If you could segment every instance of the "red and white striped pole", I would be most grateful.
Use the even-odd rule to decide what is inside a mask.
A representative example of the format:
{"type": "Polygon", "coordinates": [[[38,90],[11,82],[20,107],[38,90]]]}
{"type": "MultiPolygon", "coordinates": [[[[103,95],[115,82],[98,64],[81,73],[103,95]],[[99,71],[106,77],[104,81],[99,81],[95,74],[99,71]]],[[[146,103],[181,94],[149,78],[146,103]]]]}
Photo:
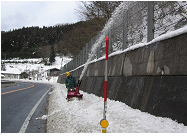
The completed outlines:
{"type": "Polygon", "coordinates": [[[108,132],[106,131],[106,127],[107,128],[109,124],[106,118],[107,104],[108,90],[108,61],[109,57],[108,56],[109,52],[108,54],[109,50],[109,38],[110,37],[106,36],[106,56],[105,67],[105,71],[104,86],[104,105],[103,118],[100,123],[103,128],[102,131],[104,133],[108,132]]]}
{"type": "Polygon", "coordinates": [[[109,44],[109,38],[107,35],[106,40],[106,55],[105,68],[105,72],[104,87],[104,105],[105,113],[103,117],[104,117],[105,120],[106,118],[106,110],[107,106],[106,108],[107,104],[108,90],[108,62],[109,56],[108,58],[109,44]]]}

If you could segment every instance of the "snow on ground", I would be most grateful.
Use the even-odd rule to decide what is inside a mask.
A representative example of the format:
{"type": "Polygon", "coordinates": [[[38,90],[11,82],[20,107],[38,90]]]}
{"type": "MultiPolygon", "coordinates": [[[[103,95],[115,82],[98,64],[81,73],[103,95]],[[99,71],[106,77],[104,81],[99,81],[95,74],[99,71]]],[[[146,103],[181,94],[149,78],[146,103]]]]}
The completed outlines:
{"type": "Polygon", "coordinates": [[[21,62],[19,63],[24,62],[26,62],[35,63],[42,60],[42,58],[37,59],[39,58],[26,59],[13,58],[10,60],[1,60],[4,62],[21,62]]]}
{"type": "Polygon", "coordinates": [[[49,69],[53,68],[57,68],[60,69],[62,65],[63,66],[70,61],[71,61],[71,58],[65,57],[63,57],[63,61],[61,57],[58,56],[54,59],[57,60],[53,63],[54,64],[49,66],[42,64],[44,63],[39,64],[39,61],[40,63],[42,59],[41,58],[35,59],[16,59],[16,58],[9,60],[2,60],[2,62],[5,62],[6,68],[12,67],[15,68],[19,69],[21,72],[28,71],[26,70],[32,71],[36,70],[40,72],[42,72],[49,69]],[[9,62],[18,62],[16,63],[7,63],[9,62]],[[28,62],[26,63],[21,63],[23,62],[28,62]]]}
{"type": "Polygon", "coordinates": [[[6,71],[3,71],[2,69],[1,73],[10,73],[17,74],[21,74],[21,71],[20,70],[16,68],[12,68],[9,66],[7,66],[6,69],[6,71]]]}
{"type": "Polygon", "coordinates": [[[49,66],[43,66],[43,69],[44,71],[52,68],[56,68],[60,69],[62,67],[67,63],[73,59],[66,57],[60,58],[62,57],[56,57],[55,59],[55,63],[54,61],[53,65],[49,66]]]}
{"type": "MultiPolygon", "coordinates": [[[[67,91],[64,85],[56,83],[54,85],[54,90],[50,93],[49,100],[49,104],[48,115],[43,115],[40,119],[47,119],[47,132],[81,133],[101,133],[100,121],[103,115],[103,98],[95,96],[96,95],[86,93],[81,91],[83,94],[83,100],[74,100],[69,102],[65,99],[67,94],[67,91]]],[[[108,100],[107,117],[110,124],[107,130],[110,133],[118,133],[139,132],[143,133],[154,132],[168,132],[172,133],[181,132],[187,132],[187,127],[172,120],[168,118],[157,117],[141,111],[136,109],[133,109],[124,103],[112,100],[108,100]]]]}

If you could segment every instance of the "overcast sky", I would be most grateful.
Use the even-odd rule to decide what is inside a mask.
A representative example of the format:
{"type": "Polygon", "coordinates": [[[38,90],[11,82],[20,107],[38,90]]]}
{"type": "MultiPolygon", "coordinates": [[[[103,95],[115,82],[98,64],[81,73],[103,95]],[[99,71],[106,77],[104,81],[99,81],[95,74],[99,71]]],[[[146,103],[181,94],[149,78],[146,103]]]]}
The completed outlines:
{"type": "Polygon", "coordinates": [[[6,31],[16,28],[22,28],[23,26],[27,27],[28,26],[41,26],[39,27],[46,26],[50,26],[58,24],[71,23],[77,22],[80,20],[78,14],[75,10],[79,8],[80,2],[78,1],[50,1],[22,1],[17,2],[15,1],[1,1],[1,30],[6,31]]]}

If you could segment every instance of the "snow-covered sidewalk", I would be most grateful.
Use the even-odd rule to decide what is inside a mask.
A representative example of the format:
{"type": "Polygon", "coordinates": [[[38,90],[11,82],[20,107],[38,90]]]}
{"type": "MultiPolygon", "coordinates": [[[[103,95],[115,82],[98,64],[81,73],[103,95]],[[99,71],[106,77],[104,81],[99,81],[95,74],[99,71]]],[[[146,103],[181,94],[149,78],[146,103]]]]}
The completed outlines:
{"type": "MultiPolygon", "coordinates": [[[[67,102],[66,98],[67,92],[65,86],[61,84],[55,83],[54,86],[54,91],[50,92],[49,101],[49,106],[47,118],[47,132],[51,132],[78,133],[101,133],[101,128],[99,123],[102,118],[103,114],[103,98],[95,96],[96,95],[86,93],[81,91],[83,94],[83,100],[79,101],[80,100],[75,100],[67,102]]],[[[124,103],[112,100],[108,100],[107,118],[110,124],[107,130],[110,133],[114,133],[143,132],[147,133],[148,132],[180,132],[187,132],[187,127],[172,120],[167,118],[157,117],[154,116],[136,109],[133,109],[124,103]]]]}

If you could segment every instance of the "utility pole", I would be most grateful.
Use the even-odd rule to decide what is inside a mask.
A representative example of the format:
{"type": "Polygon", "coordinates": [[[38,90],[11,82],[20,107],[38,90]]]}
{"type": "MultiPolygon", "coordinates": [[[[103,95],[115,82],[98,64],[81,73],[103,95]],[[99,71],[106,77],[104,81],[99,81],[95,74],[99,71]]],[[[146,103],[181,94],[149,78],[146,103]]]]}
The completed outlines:
{"type": "Polygon", "coordinates": [[[148,28],[147,33],[147,42],[148,42],[154,39],[154,1],[148,1],[148,20],[147,18],[148,22],[147,21],[148,25],[148,27],[147,30],[148,28]]]}

